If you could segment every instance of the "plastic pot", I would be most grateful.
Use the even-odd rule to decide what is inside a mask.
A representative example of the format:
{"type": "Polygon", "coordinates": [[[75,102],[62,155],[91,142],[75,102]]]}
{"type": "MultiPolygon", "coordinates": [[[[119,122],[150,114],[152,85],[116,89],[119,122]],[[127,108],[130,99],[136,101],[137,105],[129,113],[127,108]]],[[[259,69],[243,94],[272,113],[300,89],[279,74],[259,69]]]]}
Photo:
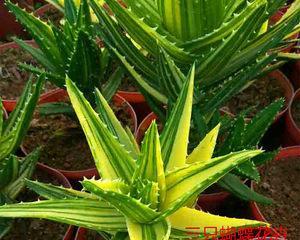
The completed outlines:
{"type": "MultiPolygon", "coordinates": [[[[300,155],[300,146],[295,146],[293,147],[283,148],[278,154],[273,161],[280,161],[286,158],[295,157],[299,157],[300,155]]],[[[252,217],[257,220],[265,222],[268,222],[261,211],[257,203],[255,202],[250,202],[250,206],[252,217]]],[[[254,189],[254,181],[251,181],[251,187],[253,191],[254,189]]],[[[274,229],[273,229],[272,228],[273,234],[279,235],[274,229]]]]}
{"type": "Polygon", "coordinates": [[[142,141],[144,137],[144,135],[146,131],[152,122],[152,121],[157,120],[157,116],[152,112],[150,114],[145,117],[145,118],[140,124],[136,132],[135,137],[138,144],[140,144],[142,141]]]}
{"type": "Polygon", "coordinates": [[[292,106],[296,101],[300,101],[300,90],[299,88],[296,92],[288,109],[288,112],[285,118],[285,125],[284,144],[285,146],[289,146],[300,145],[300,130],[294,119],[292,112],[292,106]]]}
{"type": "Polygon", "coordinates": [[[117,92],[117,93],[130,103],[134,108],[137,115],[137,117],[140,124],[146,116],[152,112],[150,107],[146,101],[143,95],[139,92],[120,91],[117,92]]]}
{"type": "Polygon", "coordinates": [[[268,75],[269,78],[274,78],[281,87],[283,89],[285,101],[285,106],[283,110],[277,115],[275,121],[273,122],[277,122],[280,118],[282,118],[287,111],[292,101],[294,93],[294,89],[291,83],[287,77],[280,71],[278,70],[277,70],[270,72],[268,75]]]}

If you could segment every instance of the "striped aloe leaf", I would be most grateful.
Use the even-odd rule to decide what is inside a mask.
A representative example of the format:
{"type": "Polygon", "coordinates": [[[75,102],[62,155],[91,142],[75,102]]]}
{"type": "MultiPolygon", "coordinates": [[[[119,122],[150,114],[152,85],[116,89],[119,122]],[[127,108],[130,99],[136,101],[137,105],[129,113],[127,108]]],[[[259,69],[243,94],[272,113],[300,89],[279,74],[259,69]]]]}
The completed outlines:
{"type": "MultiPolygon", "coordinates": [[[[26,181],[27,186],[47,199],[37,202],[5,205],[0,207],[0,217],[7,217],[42,218],[105,232],[115,239],[129,239],[136,240],[153,239],[162,240],[182,238],[188,234],[183,225],[193,221],[193,225],[202,226],[206,224],[227,225],[236,228],[248,226],[254,226],[267,225],[267,223],[243,219],[234,219],[212,215],[195,209],[187,204],[205,189],[251,157],[261,154],[262,150],[245,150],[236,152],[216,158],[212,157],[219,126],[218,126],[199,144],[198,148],[187,157],[187,148],[193,96],[194,74],[194,67],[184,82],[182,91],[167,123],[168,127],[164,129],[160,139],[155,121],[153,122],[147,132],[142,144],[141,151],[134,155],[126,150],[130,143],[124,133],[108,105],[99,91],[97,93],[97,100],[103,109],[99,116],[84,97],[76,85],[67,77],[67,87],[71,101],[86,135],[101,177],[99,180],[91,179],[83,179],[83,192],[31,181],[26,181]],[[170,155],[163,155],[165,147],[170,155]],[[180,219],[186,220],[185,224],[180,219]],[[166,156],[172,156],[171,160],[166,156]]],[[[204,238],[203,229],[198,234],[204,238]]]]}

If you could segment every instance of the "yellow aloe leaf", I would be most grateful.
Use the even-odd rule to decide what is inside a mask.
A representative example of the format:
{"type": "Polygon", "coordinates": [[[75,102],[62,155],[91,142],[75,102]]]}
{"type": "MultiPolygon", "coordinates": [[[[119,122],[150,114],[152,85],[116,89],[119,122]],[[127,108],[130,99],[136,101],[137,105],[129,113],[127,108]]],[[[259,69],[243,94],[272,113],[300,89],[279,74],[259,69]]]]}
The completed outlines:
{"type": "Polygon", "coordinates": [[[167,213],[169,208],[173,211],[187,205],[192,198],[197,194],[199,194],[212,184],[216,182],[225,175],[233,169],[240,164],[253,157],[263,152],[260,150],[246,150],[242,151],[236,152],[220,157],[214,158],[209,162],[203,163],[195,163],[181,168],[170,173],[166,175],[167,193],[165,200],[162,207],[167,213]]]}
{"type": "Polygon", "coordinates": [[[88,180],[91,182],[95,185],[103,190],[108,191],[113,191],[115,192],[127,194],[128,193],[130,189],[128,185],[123,182],[119,180],[112,180],[114,181],[106,180],[88,180]]]}
{"type": "Polygon", "coordinates": [[[187,158],[187,163],[189,164],[199,162],[204,162],[209,161],[212,157],[215,147],[219,131],[220,127],[220,124],[218,124],[214,129],[210,131],[200,143],[187,158]]]}
{"type": "Polygon", "coordinates": [[[219,231],[223,227],[228,228],[226,227],[233,228],[238,228],[252,226],[271,226],[267,223],[253,220],[233,218],[219,216],[208,213],[187,207],[183,207],[176,212],[169,216],[169,220],[171,224],[173,229],[175,229],[183,231],[187,231],[187,227],[190,228],[199,228],[194,230],[188,229],[189,232],[202,233],[205,227],[206,227],[206,230],[210,230],[207,227],[216,227],[219,231]]]}
{"type": "Polygon", "coordinates": [[[177,167],[181,167],[186,164],[187,150],[189,134],[191,117],[192,108],[193,100],[193,93],[195,70],[195,66],[193,66],[187,79],[182,91],[170,116],[167,122],[161,137],[162,154],[165,165],[165,169],[168,171],[172,171],[177,167]]]}
{"type": "Polygon", "coordinates": [[[152,224],[141,224],[133,221],[127,218],[126,221],[127,226],[130,239],[133,240],[168,240],[170,236],[171,230],[171,226],[168,220],[166,219],[163,220],[159,222],[152,224]]]}

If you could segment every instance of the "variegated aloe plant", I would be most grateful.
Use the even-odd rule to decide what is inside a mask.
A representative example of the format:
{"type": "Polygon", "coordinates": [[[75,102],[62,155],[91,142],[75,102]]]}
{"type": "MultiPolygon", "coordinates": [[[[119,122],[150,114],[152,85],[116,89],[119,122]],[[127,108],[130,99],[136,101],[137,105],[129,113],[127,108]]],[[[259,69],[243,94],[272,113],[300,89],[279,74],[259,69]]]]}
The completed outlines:
{"type": "Polygon", "coordinates": [[[67,89],[72,103],[86,136],[101,178],[100,180],[90,179],[84,179],[82,183],[84,191],[77,191],[27,180],[27,185],[48,200],[10,205],[0,207],[0,217],[20,217],[43,218],[105,232],[119,239],[144,240],[159,240],[189,238],[187,226],[200,228],[194,232],[200,239],[205,238],[203,228],[208,225],[219,227],[225,226],[239,228],[239,227],[265,225],[267,223],[243,219],[235,219],[212,215],[208,213],[194,209],[194,204],[197,197],[201,192],[244,161],[261,153],[261,150],[246,150],[235,152],[216,158],[212,157],[219,128],[218,124],[191,153],[187,157],[187,149],[193,97],[194,69],[193,67],[160,137],[155,122],[149,127],[144,139],[140,150],[131,134],[122,128],[109,106],[100,92],[96,90],[96,99],[99,113],[96,112],[71,80],[67,78],[67,89]]]}
{"type": "MultiPolygon", "coordinates": [[[[32,14],[20,8],[8,0],[6,4],[9,9],[24,26],[34,39],[39,48],[35,48],[19,39],[15,39],[15,42],[21,46],[24,50],[28,51],[41,66],[45,68],[47,79],[62,89],[65,85],[65,75],[68,74],[81,90],[88,99],[94,99],[92,93],[95,87],[100,87],[105,97],[109,99],[113,96],[119,85],[124,72],[117,65],[114,69],[112,65],[112,60],[107,50],[99,46],[96,42],[96,38],[93,33],[91,15],[87,0],[82,0],[79,9],[72,0],[65,1],[65,7],[67,10],[59,27],[50,22],[44,22],[32,14]]],[[[34,73],[43,73],[45,70],[26,64],[19,65],[25,69],[34,73]]]]}
{"type": "MultiPolygon", "coordinates": [[[[0,205],[14,202],[21,191],[24,188],[25,184],[24,180],[31,177],[32,174],[39,156],[39,151],[37,150],[28,155],[24,159],[20,159],[14,155],[15,151],[19,148],[21,142],[27,130],[33,115],[34,110],[39,98],[40,91],[43,85],[43,76],[38,79],[36,84],[33,84],[31,79],[27,84],[14,111],[10,115],[8,119],[4,121],[2,101],[0,104],[1,111],[0,112],[0,205]]],[[[2,238],[9,230],[13,221],[9,219],[4,219],[0,218],[0,238],[2,238]]]]}
{"type": "MultiPolygon", "coordinates": [[[[111,50],[120,60],[135,79],[141,91],[152,108],[162,121],[166,120],[165,103],[171,110],[184,83],[187,69],[190,63],[196,60],[196,85],[194,95],[194,100],[192,124],[192,136],[196,136],[196,141],[190,143],[195,144],[209,132],[220,118],[219,110],[230,98],[249,85],[256,78],[280,65],[284,55],[279,51],[284,47],[287,37],[299,29],[300,15],[300,1],[296,0],[281,20],[274,26],[267,28],[267,21],[286,1],[280,0],[225,1],[221,0],[213,1],[196,0],[186,1],[160,1],[144,0],[138,1],[124,0],[128,8],[123,7],[114,0],[105,0],[115,15],[116,21],[103,9],[98,1],[90,0],[90,4],[99,21],[97,32],[111,50]]],[[[271,124],[283,104],[279,100],[257,115],[249,125],[241,120],[244,116],[239,116],[237,121],[231,121],[231,134],[216,153],[228,153],[233,150],[248,148],[256,148],[261,138],[271,124]]],[[[228,175],[220,181],[221,185],[242,199],[270,203],[269,200],[251,191],[235,175],[228,175]]],[[[251,160],[238,167],[236,173],[244,178],[259,180],[259,175],[255,165],[256,160],[251,160]]],[[[264,160],[271,159],[273,154],[265,153],[264,160]]]]}

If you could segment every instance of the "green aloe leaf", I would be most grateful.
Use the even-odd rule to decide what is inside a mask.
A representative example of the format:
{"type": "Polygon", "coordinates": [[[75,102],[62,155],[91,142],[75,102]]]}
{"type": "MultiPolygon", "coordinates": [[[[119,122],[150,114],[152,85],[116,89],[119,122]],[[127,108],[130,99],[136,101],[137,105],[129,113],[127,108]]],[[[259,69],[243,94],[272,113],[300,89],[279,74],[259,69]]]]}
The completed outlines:
{"type": "Polygon", "coordinates": [[[75,25],[77,17],[77,8],[73,0],[65,0],[64,3],[64,9],[65,17],[69,23],[72,23],[70,24],[75,25]]]}
{"type": "Polygon", "coordinates": [[[284,101],[283,99],[279,99],[272,103],[267,107],[261,111],[257,114],[256,115],[246,127],[244,136],[243,137],[244,147],[255,146],[258,144],[262,137],[266,132],[267,130],[274,120],[276,116],[283,106],[284,105],[284,101]]]}
{"type": "Polygon", "coordinates": [[[155,55],[156,48],[157,42],[173,57],[177,60],[183,62],[188,63],[192,62],[190,58],[194,57],[187,52],[183,49],[176,46],[176,43],[170,44],[169,40],[168,40],[162,35],[158,33],[157,28],[159,27],[152,27],[148,25],[140,18],[131,11],[120,6],[116,1],[112,0],[105,0],[110,7],[116,16],[118,21],[136,42],[143,46],[147,51],[155,55]]]}
{"type": "Polygon", "coordinates": [[[0,188],[1,190],[6,187],[6,186],[17,178],[19,173],[19,162],[16,156],[12,155],[11,155],[7,157],[0,162],[0,188]]]}
{"type": "Polygon", "coordinates": [[[7,185],[3,191],[10,199],[16,199],[16,198],[23,189],[25,186],[25,179],[31,177],[35,169],[38,160],[40,156],[40,149],[36,149],[25,157],[19,164],[18,174],[16,178],[11,183],[7,185]]]}
{"type": "Polygon", "coordinates": [[[119,88],[121,83],[124,76],[124,71],[123,69],[119,67],[111,74],[109,78],[102,86],[102,91],[105,98],[106,99],[109,101],[115,94],[119,88]]]}
{"type": "Polygon", "coordinates": [[[28,81],[22,94],[14,110],[10,115],[8,119],[4,124],[3,135],[6,137],[1,139],[1,150],[0,157],[4,157],[13,152],[18,148],[28,128],[34,112],[37,103],[39,99],[40,93],[43,86],[45,76],[41,75],[38,79],[36,83],[34,83],[30,80],[28,81]],[[6,148],[5,152],[2,150],[3,148],[6,148]]]}
{"type": "Polygon", "coordinates": [[[228,174],[222,178],[218,183],[221,187],[229,191],[240,199],[242,199],[246,201],[253,201],[265,204],[271,204],[272,200],[262,195],[257,193],[252,190],[242,182],[239,178],[232,174],[228,174]]]}
{"type": "Polygon", "coordinates": [[[159,48],[159,52],[158,57],[159,55],[158,66],[158,70],[161,88],[164,91],[166,91],[167,95],[172,102],[176,102],[177,98],[179,95],[184,82],[186,78],[179,68],[176,66],[174,62],[166,52],[160,47],[159,48]]]}
{"type": "MultiPolygon", "coordinates": [[[[36,181],[32,181],[27,179],[25,181],[26,186],[41,196],[49,200],[54,200],[75,199],[85,199],[94,200],[96,201],[100,199],[97,196],[87,193],[81,191],[77,191],[73,189],[69,188],[65,188],[60,186],[56,186],[51,184],[47,184],[36,181]]],[[[94,203],[97,204],[97,202],[94,203]]]]}
{"type": "Polygon", "coordinates": [[[101,52],[99,48],[94,41],[89,35],[89,34],[81,30],[80,30],[78,34],[77,40],[75,44],[75,48],[71,58],[69,70],[68,75],[73,81],[77,83],[77,85],[88,99],[91,100],[94,88],[94,86],[98,86],[100,82],[99,75],[100,77],[100,70],[99,66],[101,65],[100,60],[101,52]]]}
{"type": "Polygon", "coordinates": [[[151,63],[134,45],[127,37],[125,37],[121,28],[95,0],[91,0],[90,4],[93,10],[99,21],[103,27],[96,28],[97,32],[99,36],[106,44],[108,48],[117,48],[117,49],[121,56],[125,56],[131,64],[135,64],[136,67],[144,73],[145,73],[148,78],[155,78],[156,74],[155,67],[151,63]]]}

